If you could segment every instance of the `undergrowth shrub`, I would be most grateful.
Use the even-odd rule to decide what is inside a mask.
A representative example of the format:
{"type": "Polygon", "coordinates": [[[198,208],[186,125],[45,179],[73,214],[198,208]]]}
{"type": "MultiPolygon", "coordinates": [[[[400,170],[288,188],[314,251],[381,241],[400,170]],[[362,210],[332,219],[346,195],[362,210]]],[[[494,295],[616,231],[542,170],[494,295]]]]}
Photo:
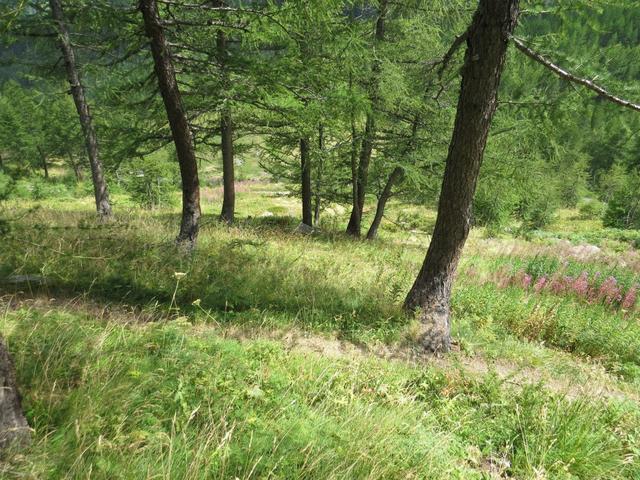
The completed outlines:
{"type": "Polygon", "coordinates": [[[603,218],[603,224],[607,227],[626,229],[640,229],[640,197],[637,195],[640,190],[640,174],[636,174],[627,176],[624,182],[619,183],[613,191],[607,205],[603,218]]]}
{"type": "Polygon", "coordinates": [[[626,363],[640,366],[640,325],[634,317],[626,317],[623,312],[613,312],[604,305],[582,305],[569,298],[560,298],[549,295],[531,295],[518,288],[512,287],[501,289],[492,284],[476,285],[466,283],[463,288],[457,288],[454,292],[453,306],[454,314],[479,322],[478,327],[483,328],[483,319],[491,318],[493,324],[520,338],[535,341],[541,341],[549,346],[591,357],[596,357],[606,360],[610,368],[617,369],[618,365],[626,363]]]}
{"type": "Polygon", "coordinates": [[[601,218],[606,208],[605,204],[596,199],[590,198],[585,198],[580,200],[577,205],[579,213],[579,217],[584,220],[597,219],[601,218]]]}
{"type": "Polygon", "coordinates": [[[125,189],[130,195],[133,201],[145,208],[151,209],[163,205],[171,205],[172,193],[177,190],[176,166],[168,161],[163,161],[158,158],[150,156],[150,157],[137,158],[128,165],[129,174],[125,183],[125,189]]]}

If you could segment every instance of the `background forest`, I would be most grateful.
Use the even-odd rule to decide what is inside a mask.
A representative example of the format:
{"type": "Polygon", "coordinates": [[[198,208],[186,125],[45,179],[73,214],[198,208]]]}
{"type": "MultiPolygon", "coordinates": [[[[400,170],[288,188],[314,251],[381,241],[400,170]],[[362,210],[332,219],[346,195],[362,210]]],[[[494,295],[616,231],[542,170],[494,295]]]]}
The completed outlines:
{"type": "Polygon", "coordinates": [[[640,106],[640,7],[632,0],[521,0],[517,26],[510,37],[493,117],[469,217],[446,289],[447,342],[444,348],[428,348],[423,327],[428,303],[407,307],[428,262],[423,257],[436,235],[437,212],[456,202],[442,186],[464,100],[460,83],[472,62],[478,12],[514,0],[141,0],[5,0],[0,5],[0,380],[4,345],[12,356],[31,439],[27,447],[0,450],[1,478],[416,478],[637,479],[640,473],[640,106]]]}

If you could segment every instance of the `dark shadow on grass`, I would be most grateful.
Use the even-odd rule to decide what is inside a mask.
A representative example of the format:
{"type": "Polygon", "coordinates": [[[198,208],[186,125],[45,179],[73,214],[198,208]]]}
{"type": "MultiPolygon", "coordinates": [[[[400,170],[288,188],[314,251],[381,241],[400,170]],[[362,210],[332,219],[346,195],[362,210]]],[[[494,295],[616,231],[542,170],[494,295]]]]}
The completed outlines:
{"type": "Polygon", "coordinates": [[[357,332],[372,331],[385,334],[398,329],[406,320],[387,285],[373,278],[353,282],[332,278],[322,269],[313,265],[313,259],[283,255],[268,246],[270,234],[281,237],[284,229],[290,235],[297,235],[289,230],[293,220],[264,217],[269,219],[249,219],[240,223],[239,228],[247,228],[260,234],[259,241],[240,238],[217,244],[211,242],[189,254],[181,251],[170,242],[148,243],[149,231],[143,235],[132,229],[113,229],[106,235],[93,236],[94,230],[70,229],[56,231],[56,243],[49,248],[51,231],[31,229],[11,233],[6,240],[16,252],[3,260],[0,275],[5,279],[10,275],[42,274],[46,279],[42,284],[12,285],[0,281],[0,291],[8,294],[20,291],[72,296],[85,295],[95,300],[122,303],[141,308],[154,304],[179,308],[181,315],[198,311],[191,304],[198,299],[202,308],[217,313],[216,318],[242,319],[275,316],[280,323],[289,323],[316,329],[338,331],[344,338],[353,337],[357,332]]]}

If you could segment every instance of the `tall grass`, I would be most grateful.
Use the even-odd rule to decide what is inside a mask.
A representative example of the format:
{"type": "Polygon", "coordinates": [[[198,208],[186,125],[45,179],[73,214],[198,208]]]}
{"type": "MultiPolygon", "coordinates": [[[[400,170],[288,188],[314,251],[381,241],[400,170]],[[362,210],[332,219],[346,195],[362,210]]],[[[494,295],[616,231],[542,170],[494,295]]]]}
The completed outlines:
{"type": "Polygon", "coordinates": [[[218,338],[209,330],[198,329],[182,321],[145,324],[104,323],[73,313],[22,310],[4,315],[2,327],[14,357],[30,423],[37,434],[32,450],[5,465],[5,474],[18,477],[28,472],[37,478],[165,478],[169,479],[240,478],[484,478],[492,471],[517,478],[635,478],[638,474],[636,437],[640,429],[638,411],[627,405],[592,401],[572,402],[531,387],[521,389],[504,384],[497,376],[471,377],[456,369],[422,368],[371,359],[325,359],[316,355],[286,352],[278,343],[263,341],[239,342],[218,338]]]}

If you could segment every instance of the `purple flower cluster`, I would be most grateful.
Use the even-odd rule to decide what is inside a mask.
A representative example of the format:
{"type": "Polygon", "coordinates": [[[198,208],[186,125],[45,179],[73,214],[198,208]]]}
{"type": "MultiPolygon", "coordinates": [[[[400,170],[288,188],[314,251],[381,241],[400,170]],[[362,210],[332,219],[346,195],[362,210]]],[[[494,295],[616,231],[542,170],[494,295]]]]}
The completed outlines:
{"type": "Polygon", "coordinates": [[[497,273],[496,283],[499,287],[516,286],[535,293],[548,292],[557,295],[573,295],[583,299],[590,303],[600,303],[627,311],[633,310],[636,306],[640,285],[635,284],[626,289],[618,281],[614,276],[609,276],[601,281],[599,272],[591,277],[585,270],[579,276],[574,276],[557,273],[553,275],[543,275],[536,278],[522,270],[513,274],[503,270],[497,273]]]}

